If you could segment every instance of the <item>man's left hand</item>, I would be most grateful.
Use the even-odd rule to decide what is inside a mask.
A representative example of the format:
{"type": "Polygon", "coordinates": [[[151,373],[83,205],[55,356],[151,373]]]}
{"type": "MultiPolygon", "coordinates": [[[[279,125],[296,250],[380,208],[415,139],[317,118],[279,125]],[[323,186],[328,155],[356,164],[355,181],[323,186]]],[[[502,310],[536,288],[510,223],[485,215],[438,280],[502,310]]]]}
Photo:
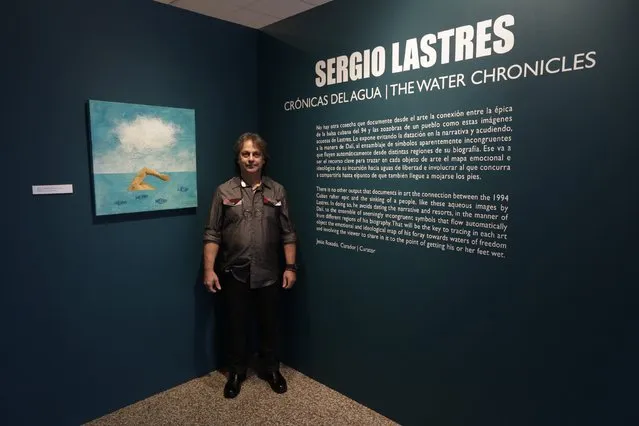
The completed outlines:
{"type": "Polygon", "coordinates": [[[292,288],[296,281],[296,272],[294,271],[289,270],[285,270],[283,276],[283,283],[282,287],[285,289],[289,289],[292,288]]]}

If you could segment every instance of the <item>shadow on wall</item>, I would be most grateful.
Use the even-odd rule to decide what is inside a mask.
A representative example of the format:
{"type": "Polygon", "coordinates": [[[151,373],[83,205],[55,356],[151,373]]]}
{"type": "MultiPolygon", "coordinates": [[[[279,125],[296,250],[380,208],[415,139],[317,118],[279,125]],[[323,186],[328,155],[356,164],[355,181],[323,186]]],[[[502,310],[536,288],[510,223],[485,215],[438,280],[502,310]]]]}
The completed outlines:
{"type": "Polygon", "coordinates": [[[308,286],[308,272],[305,268],[304,254],[299,241],[298,242],[297,262],[300,266],[295,286],[289,291],[284,291],[282,296],[280,317],[281,325],[281,354],[282,362],[294,368],[299,369],[301,360],[313,359],[310,355],[309,338],[310,331],[309,300],[311,292],[308,286]]]}
{"type": "Polygon", "coordinates": [[[200,376],[207,374],[222,367],[224,359],[223,350],[224,339],[223,332],[224,318],[226,314],[225,307],[221,294],[212,294],[208,292],[203,284],[203,264],[201,261],[199,272],[193,287],[195,323],[194,338],[194,365],[197,375],[200,376]]]}

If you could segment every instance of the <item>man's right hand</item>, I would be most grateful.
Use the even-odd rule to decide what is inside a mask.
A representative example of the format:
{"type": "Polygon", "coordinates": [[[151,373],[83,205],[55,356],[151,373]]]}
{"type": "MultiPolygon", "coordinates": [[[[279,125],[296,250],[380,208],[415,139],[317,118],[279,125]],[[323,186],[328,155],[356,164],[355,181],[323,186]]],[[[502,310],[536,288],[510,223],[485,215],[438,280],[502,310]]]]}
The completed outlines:
{"type": "Polygon", "coordinates": [[[204,284],[209,292],[214,293],[222,289],[217,275],[213,270],[204,270],[204,284]]]}

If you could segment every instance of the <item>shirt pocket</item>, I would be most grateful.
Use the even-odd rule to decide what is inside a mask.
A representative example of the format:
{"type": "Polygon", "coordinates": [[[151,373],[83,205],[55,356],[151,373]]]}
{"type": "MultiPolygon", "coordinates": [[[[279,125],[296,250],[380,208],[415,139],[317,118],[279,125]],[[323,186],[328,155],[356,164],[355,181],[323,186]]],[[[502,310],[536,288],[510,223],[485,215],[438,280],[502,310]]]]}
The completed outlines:
{"type": "Polygon", "coordinates": [[[226,224],[239,222],[243,217],[243,208],[244,210],[243,202],[241,198],[237,199],[223,199],[224,213],[224,221],[226,224]]]}
{"type": "Polygon", "coordinates": [[[263,214],[269,224],[273,225],[277,225],[281,207],[282,204],[280,200],[273,199],[265,196],[263,198],[263,214]]]}

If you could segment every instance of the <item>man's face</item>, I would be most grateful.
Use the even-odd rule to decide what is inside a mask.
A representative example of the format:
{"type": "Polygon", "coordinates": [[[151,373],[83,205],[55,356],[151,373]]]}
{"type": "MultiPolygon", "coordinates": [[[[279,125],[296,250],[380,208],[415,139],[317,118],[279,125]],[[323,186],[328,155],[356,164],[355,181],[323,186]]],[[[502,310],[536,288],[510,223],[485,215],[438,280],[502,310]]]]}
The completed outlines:
{"type": "Polygon", "coordinates": [[[242,149],[240,150],[238,162],[242,171],[251,174],[256,174],[260,173],[264,164],[264,159],[261,151],[257,147],[252,140],[248,140],[243,143],[242,149]]]}

